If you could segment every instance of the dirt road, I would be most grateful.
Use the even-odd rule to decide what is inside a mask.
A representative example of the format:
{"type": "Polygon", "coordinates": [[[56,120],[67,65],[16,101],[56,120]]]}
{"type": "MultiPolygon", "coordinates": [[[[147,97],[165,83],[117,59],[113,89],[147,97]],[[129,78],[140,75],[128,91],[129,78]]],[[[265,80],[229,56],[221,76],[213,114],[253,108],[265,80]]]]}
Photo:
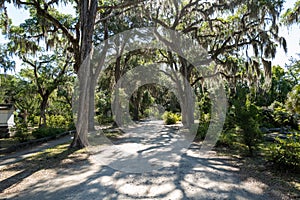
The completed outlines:
{"type": "MultiPolygon", "coordinates": [[[[263,180],[258,180],[251,176],[251,173],[246,176],[240,173],[240,167],[243,163],[239,160],[231,157],[217,155],[216,152],[212,151],[205,155],[199,154],[199,144],[194,143],[181,155],[173,155],[174,160],[168,158],[166,153],[160,155],[160,167],[150,169],[146,168],[139,173],[130,172],[130,166],[134,169],[137,169],[136,165],[130,161],[122,162],[126,157],[117,153],[114,155],[111,151],[107,154],[117,159],[104,160],[104,164],[94,159],[90,156],[89,159],[82,160],[74,163],[39,170],[32,173],[0,193],[0,199],[22,199],[26,200],[57,199],[100,199],[109,200],[140,199],[167,199],[165,200],[188,199],[257,199],[268,200],[283,199],[287,198],[263,180]],[[120,163],[129,165],[125,170],[121,170],[115,169],[121,166],[120,163]],[[166,158],[166,163],[161,158],[166,158]],[[114,162],[119,163],[114,166],[114,162]]],[[[123,135],[121,139],[115,142],[115,145],[122,145],[117,151],[123,151],[127,148],[130,152],[131,156],[145,155],[148,159],[142,161],[152,161],[154,156],[153,152],[158,153],[162,152],[168,144],[164,142],[176,136],[177,129],[173,127],[166,127],[161,124],[156,125],[147,122],[141,126],[133,128],[123,135]],[[152,135],[146,139],[144,136],[152,125],[152,130],[160,129],[160,134],[156,131],[150,131],[152,135]],[[152,152],[152,154],[142,154],[146,151],[152,152]],[[148,144],[150,139],[153,144],[148,144]],[[162,149],[162,144],[167,145],[162,149]]],[[[107,152],[106,147],[97,152],[107,152]]],[[[149,163],[145,167],[150,166],[149,163]]]]}

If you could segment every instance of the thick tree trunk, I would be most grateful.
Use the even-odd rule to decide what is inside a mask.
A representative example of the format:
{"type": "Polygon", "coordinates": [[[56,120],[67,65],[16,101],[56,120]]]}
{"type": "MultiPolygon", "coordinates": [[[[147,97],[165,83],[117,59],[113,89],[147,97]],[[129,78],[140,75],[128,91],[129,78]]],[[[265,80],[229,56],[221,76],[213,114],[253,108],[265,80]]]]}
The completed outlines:
{"type": "Polygon", "coordinates": [[[78,57],[76,58],[81,60],[75,63],[80,63],[80,67],[78,68],[79,90],[79,97],[77,119],[76,130],[73,141],[70,146],[72,147],[82,148],[88,145],[87,137],[88,137],[90,102],[94,100],[94,97],[91,98],[90,94],[91,88],[91,77],[91,72],[92,74],[90,63],[92,46],[93,44],[93,39],[95,20],[97,10],[98,2],[97,0],[88,0],[84,1],[80,1],[80,29],[81,33],[80,48],[80,58],[78,57]]]}
{"type": "Polygon", "coordinates": [[[120,93],[118,89],[116,89],[115,92],[113,106],[114,104],[114,121],[115,121],[113,125],[116,126],[118,125],[119,127],[123,126],[123,122],[121,106],[120,101],[120,93]]]}
{"type": "Polygon", "coordinates": [[[133,119],[134,121],[138,121],[139,119],[139,102],[136,98],[133,102],[134,107],[133,114],[133,119]]]}
{"type": "Polygon", "coordinates": [[[94,120],[95,114],[95,89],[96,81],[94,77],[93,77],[91,81],[91,84],[89,88],[90,92],[89,90],[90,96],[89,109],[88,126],[88,130],[90,131],[94,131],[95,129],[95,118],[94,120]]]}
{"type": "Polygon", "coordinates": [[[189,127],[194,123],[194,107],[192,99],[192,94],[191,96],[190,91],[185,91],[184,95],[182,95],[182,103],[181,110],[182,118],[182,122],[184,126],[189,127]]]}
{"type": "MultiPolygon", "coordinates": [[[[116,88],[114,98],[114,116],[115,124],[113,125],[117,125],[121,126],[123,125],[121,109],[120,99],[120,95],[119,88],[116,88]]],[[[119,55],[116,60],[114,74],[115,80],[115,84],[116,86],[121,76],[121,58],[119,55]]]]}
{"type": "Polygon", "coordinates": [[[131,102],[133,106],[133,116],[132,116],[134,121],[139,121],[139,113],[140,105],[141,95],[140,91],[136,91],[136,97],[132,96],[131,98],[131,102]]]}
{"type": "Polygon", "coordinates": [[[74,138],[71,144],[71,147],[82,148],[88,146],[88,138],[87,140],[88,132],[89,112],[90,106],[89,108],[90,98],[90,86],[89,73],[83,73],[81,70],[88,71],[90,66],[89,65],[89,61],[87,57],[86,63],[80,67],[80,72],[78,75],[79,81],[79,95],[77,117],[76,128],[76,132],[74,136],[74,138]]]}
{"type": "Polygon", "coordinates": [[[181,74],[184,79],[185,77],[185,80],[183,80],[181,96],[182,98],[182,104],[183,104],[181,108],[182,112],[182,123],[185,125],[183,126],[190,127],[194,122],[194,112],[193,97],[190,82],[191,75],[192,69],[192,65],[189,65],[187,61],[184,58],[180,57],[181,66],[180,71],[181,74]]]}

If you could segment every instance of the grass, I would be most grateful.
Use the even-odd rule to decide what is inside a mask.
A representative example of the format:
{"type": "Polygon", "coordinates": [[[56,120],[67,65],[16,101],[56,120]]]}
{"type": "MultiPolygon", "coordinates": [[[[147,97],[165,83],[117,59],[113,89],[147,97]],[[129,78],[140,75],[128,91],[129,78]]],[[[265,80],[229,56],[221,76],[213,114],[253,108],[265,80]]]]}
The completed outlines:
{"type": "Polygon", "coordinates": [[[0,139],[0,149],[2,148],[6,148],[19,143],[19,141],[15,138],[4,138],[0,139]]]}
{"type": "Polygon", "coordinates": [[[104,134],[107,138],[112,139],[118,139],[121,135],[122,137],[122,133],[119,131],[111,131],[107,132],[104,132],[104,134]]]}
{"type": "MultiPolygon", "coordinates": [[[[78,150],[76,149],[70,149],[68,143],[58,145],[40,152],[38,152],[29,157],[14,163],[9,164],[2,168],[0,168],[0,193],[3,192],[9,194],[13,194],[26,188],[26,184],[24,185],[27,181],[39,180],[45,173],[49,173],[58,171],[63,170],[70,170],[75,166],[88,164],[88,154],[85,149],[78,150]]],[[[43,177],[47,179],[47,176],[43,177]]]]}
{"type": "Polygon", "coordinates": [[[42,164],[46,164],[50,162],[52,166],[54,166],[61,163],[61,161],[67,158],[70,158],[82,155],[87,155],[86,149],[74,150],[76,149],[69,148],[70,144],[68,143],[64,144],[58,145],[52,148],[49,148],[43,151],[39,152],[36,153],[27,159],[27,161],[32,162],[38,162],[42,164]]]}

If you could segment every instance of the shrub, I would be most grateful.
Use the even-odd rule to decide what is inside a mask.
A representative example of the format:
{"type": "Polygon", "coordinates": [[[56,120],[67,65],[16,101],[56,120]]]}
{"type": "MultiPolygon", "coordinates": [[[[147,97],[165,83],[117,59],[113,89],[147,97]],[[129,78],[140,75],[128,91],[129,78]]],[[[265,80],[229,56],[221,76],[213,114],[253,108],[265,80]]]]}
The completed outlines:
{"type": "Polygon", "coordinates": [[[100,114],[101,115],[97,115],[96,117],[99,124],[108,124],[113,122],[114,121],[112,117],[110,117],[100,114]]]}
{"type": "Polygon", "coordinates": [[[64,128],[68,128],[71,122],[72,123],[73,121],[71,119],[65,116],[61,115],[51,115],[48,117],[48,121],[47,123],[49,127],[64,128]]]}
{"type": "Polygon", "coordinates": [[[36,139],[42,138],[46,137],[55,136],[65,131],[65,129],[61,128],[44,127],[40,127],[42,128],[39,128],[33,131],[32,134],[36,139]]]}
{"type": "Polygon", "coordinates": [[[208,122],[204,122],[199,124],[196,136],[197,139],[203,140],[205,137],[208,130],[209,126],[210,123],[208,122]]]}
{"type": "Polygon", "coordinates": [[[169,125],[172,124],[176,124],[179,120],[180,122],[181,118],[179,114],[166,111],[163,115],[162,117],[165,123],[165,124],[169,125]]]}
{"type": "Polygon", "coordinates": [[[222,132],[218,140],[217,145],[218,146],[233,147],[234,145],[235,142],[236,144],[238,137],[236,131],[235,127],[234,129],[233,127],[232,129],[225,131],[222,132]]]}
{"type": "MultiPolygon", "coordinates": [[[[197,131],[196,138],[202,140],[204,139],[208,130],[210,123],[210,113],[202,113],[199,119],[199,125],[197,131]]],[[[192,128],[194,128],[193,126],[192,128]]]]}
{"type": "Polygon", "coordinates": [[[25,142],[29,140],[30,136],[30,134],[26,125],[27,124],[23,124],[23,123],[21,124],[17,124],[15,131],[14,137],[20,142],[25,142]]]}
{"type": "Polygon", "coordinates": [[[247,96],[245,100],[245,102],[241,101],[236,101],[234,105],[235,107],[235,114],[236,130],[241,136],[242,141],[241,142],[247,146],[249,151],[250,155],[253,155],[253,151],[256,147],[262,137],[262,133],[259,128],[259,124],[260,118],[259,111],[258,107],[249,100],[249,96],[247,96]]]}
{"type": "Polygon", "coordinates": [[[272,162],[276,165],[278,166],[296,169],[300,169],[300,133],[298,133],[294,134],[288,135],[287,139],[284,139],[276,138],[276,143],[271,144],[269,149],[266,155],[268,160],[272,162]]]}

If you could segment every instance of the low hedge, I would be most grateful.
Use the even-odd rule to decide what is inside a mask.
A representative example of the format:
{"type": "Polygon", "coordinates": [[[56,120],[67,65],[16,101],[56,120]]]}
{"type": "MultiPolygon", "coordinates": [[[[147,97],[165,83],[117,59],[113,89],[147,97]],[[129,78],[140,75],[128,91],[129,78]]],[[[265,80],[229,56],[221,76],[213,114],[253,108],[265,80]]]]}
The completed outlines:
{"type": "Polygon", "coordinates": [[[33,131],[32,134],[36,139],[42,138],[46,137],[55,136],[65,131],[65,129],[61,128],[46,127],[43,127],[39,128],[33,131]]]}

